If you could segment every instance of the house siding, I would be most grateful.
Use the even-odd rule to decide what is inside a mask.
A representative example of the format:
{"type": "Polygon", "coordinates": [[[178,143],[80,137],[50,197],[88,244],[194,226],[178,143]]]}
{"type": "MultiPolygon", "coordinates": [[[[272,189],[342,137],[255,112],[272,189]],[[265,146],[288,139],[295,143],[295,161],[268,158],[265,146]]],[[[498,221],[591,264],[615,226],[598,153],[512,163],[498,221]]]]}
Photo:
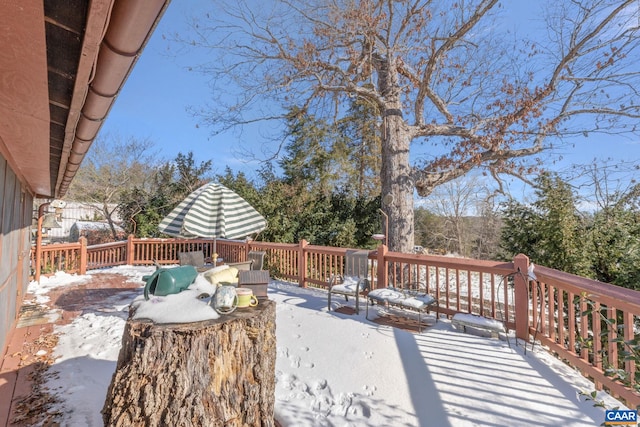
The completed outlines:
{"type": "Polygon", "coordinates": [[[8,335],[17,318],[20,307],[28,286],[29,268],[31,209],[33,198],[8,164],[4,157],[0,154],[0,176],[2,180],[0,184],[0,348],[5,348],[8,335]]]}

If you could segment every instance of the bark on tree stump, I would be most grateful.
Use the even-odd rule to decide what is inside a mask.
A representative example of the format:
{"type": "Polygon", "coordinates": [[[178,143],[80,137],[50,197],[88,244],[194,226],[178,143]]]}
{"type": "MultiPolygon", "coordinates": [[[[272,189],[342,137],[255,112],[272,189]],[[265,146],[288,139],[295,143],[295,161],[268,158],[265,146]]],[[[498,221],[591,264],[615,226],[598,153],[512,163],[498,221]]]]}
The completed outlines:
{"type": "Polygon", "coordinates": [[[275,301],[264,300],[256,307],[241,309],[215,320],[182,324],[156,324],[149,321],[129,319],[126,324],[117,366],[102,411],[105,426],[274,426],[276,338],[275,333],[275,301]]]}

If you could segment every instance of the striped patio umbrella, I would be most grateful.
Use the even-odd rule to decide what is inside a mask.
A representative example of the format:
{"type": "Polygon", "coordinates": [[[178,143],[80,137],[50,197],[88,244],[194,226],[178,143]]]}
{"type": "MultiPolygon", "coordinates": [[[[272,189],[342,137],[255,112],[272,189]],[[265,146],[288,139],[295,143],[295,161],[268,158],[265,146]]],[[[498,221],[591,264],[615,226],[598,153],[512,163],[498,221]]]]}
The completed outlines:
{"type": "Polygon", "coordinates": [[[202,186],[190,194],[160,222],[159,227],[161,232],[178,237],[193,238],[197,237],[208,238],[240,239],[262,231],[266,226],[266,219],[248,203],[236,193],[221,184],[209,183],[202,186]]]}

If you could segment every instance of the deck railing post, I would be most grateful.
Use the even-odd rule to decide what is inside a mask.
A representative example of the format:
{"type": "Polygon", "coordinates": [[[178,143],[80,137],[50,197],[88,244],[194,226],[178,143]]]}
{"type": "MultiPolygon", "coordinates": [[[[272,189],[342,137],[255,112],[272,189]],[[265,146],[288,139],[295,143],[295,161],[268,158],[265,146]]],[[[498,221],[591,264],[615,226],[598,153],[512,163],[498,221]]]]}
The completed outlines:
{"type": "Polygon", "coordinates": [[[515,295],[515,311],[516,337],[526,341],[529,341],[529,294],[528,290],[529,286],[528,270],[529,264],[529,258],[523,254],[518,254],[513,260],[514,267],[518,273],[514,275],[515,295]]]}
{"type": "Polygon", "coordinates": [[[306,252],[305,250],[308,243],[306,240],[302,239],[299,243],[298,256],[298,282],[300,287],[306,287],[306,279],[307,265],[306,252]]]}
{"type": "Polygon", "coordinates": [[[41,234],[43,217],[41,215],[38,219],[38,225],[37,223],[38,230],[36,239],[35,260],[35,281],[39,283],[41,274],[42,266],[42,239],[41,234]]]}
{"type": "Polygon", "coordinates": [[[45,211],[51,203],[47,202],[40,205],[38,210],[38,214],[36,240],[36,252],[35,275],[35,279],[39,284],[41,274],[42,266],[42,228],[45,211]]]}
{"type": "Polygon", "coordinates": [[[247,238],[246,240],[245,238],[244,259],[245,260],[249,260],[248,255],[251,250],[251,243],[253,240],[249,238],[247,238]]]}
{"type": "Polygon", "coordinates": [[[382,243],[377,250],[377,281],[376,288],[386,287],[388,282],[388,269],[386,264],[385,257],[388,251],[388,247],[382,243]],[[379,285],[382,284],[382,286],[379,285]]]}
{"type": "Polygon", "coordinates": [[[135,253],[134,248],[134,235],[130,234],[127,239],[126,254],[127,265],[134,265],[134,257],[135,253]]]}
{"type": "Polygon", "coordinates": [[[82,236],[78,239],[79,245],[79,274],[82,275],[86,274],[87,270],[87,263],[88,259],[87,254],[87,241],[86,237],[82,236]]]}

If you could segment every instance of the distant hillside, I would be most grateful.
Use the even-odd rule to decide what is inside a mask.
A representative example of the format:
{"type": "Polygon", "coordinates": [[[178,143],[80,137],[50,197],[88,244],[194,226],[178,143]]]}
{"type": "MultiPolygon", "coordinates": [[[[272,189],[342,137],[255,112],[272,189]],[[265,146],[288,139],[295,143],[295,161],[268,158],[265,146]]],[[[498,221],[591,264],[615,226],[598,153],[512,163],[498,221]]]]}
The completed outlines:
{"type": "Polygon", "coordinates": [[[461,256],[479,259],[496,259],[500,238],[502,223],[501,218],[497,215],[492,217],[468,216],[453,218],[423,212],[416,215],[415,234],[415,244],[423,247],[426,253],[443,255],[448,254],[456,254],[461,256]]]}

